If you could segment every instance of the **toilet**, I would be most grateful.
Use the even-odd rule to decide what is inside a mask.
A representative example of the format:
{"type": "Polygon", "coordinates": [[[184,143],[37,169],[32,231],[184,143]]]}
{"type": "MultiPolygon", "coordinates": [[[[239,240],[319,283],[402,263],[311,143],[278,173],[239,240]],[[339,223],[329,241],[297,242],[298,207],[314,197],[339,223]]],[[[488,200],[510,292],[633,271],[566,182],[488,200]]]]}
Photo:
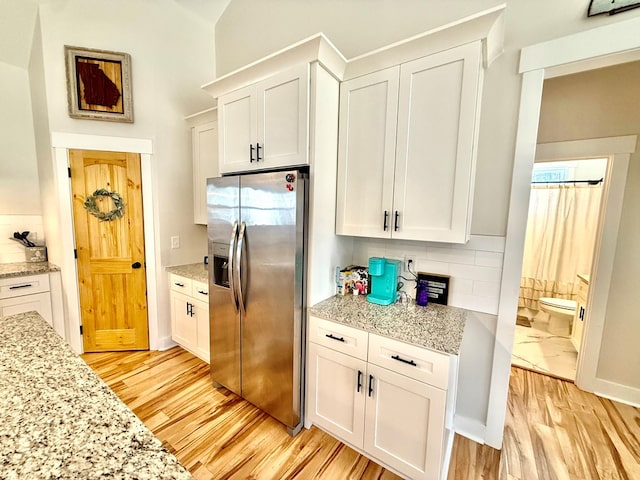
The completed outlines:
{"type": "Polygon", "coordinates": [[[542,297],[538,299],[540,310],[547,313],[549,316],[547,331],[554,335],[558,335],[567,336],[571,334],[571,327],[575,312],[577,303],[571,300],[547,297],[542,297]]]}

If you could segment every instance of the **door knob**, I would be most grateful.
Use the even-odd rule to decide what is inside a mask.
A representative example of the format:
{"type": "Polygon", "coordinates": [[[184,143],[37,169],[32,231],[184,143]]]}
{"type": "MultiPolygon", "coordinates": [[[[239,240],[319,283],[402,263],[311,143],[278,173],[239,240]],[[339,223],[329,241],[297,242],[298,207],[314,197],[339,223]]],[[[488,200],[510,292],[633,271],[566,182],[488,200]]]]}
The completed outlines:
{"type": "Polygon", "coordinates": [[[132,264],[132,268],[134,269],[138,269],[142,266],[140,262],[136,262],[132,264]]]}

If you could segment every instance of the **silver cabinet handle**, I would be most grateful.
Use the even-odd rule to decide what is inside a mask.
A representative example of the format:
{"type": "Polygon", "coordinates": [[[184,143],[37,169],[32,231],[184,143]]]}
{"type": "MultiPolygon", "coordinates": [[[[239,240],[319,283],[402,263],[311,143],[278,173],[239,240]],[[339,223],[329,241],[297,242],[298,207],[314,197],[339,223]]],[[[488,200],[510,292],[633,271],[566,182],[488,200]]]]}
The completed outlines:
{"type": "Polygon", "coordinates": [[[238,222],[234,221],[230,238],[229,245],[227,268],[231,298],[234,305],[235,310],[238,311],[238,302],[237,295],[235,290],[233,265],[234,263],[233,258],[234,258],[236,239],[237,241],[238,222]]]}
{"type": "Polygon", "coordinates": [[[244,301],[244,296],[242,288],[242,279],[241,268],[244,239],[246,228],[245,222],[242,222],[238,235],[238,239],[236,248],[235,265],[235,279],[237,290],[237,297],[241,312],[244,317],[246,311],[244,301]]]}

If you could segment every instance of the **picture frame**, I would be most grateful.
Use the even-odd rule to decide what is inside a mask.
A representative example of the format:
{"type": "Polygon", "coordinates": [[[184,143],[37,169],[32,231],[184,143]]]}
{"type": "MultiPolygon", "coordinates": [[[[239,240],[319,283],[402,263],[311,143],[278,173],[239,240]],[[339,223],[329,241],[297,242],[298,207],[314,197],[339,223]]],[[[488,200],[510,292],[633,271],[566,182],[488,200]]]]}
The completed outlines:
{"type": "Polygon", "coordinates": [[[131,84],[131,56],[126,53],[84,48],[65,45],[66,74],[67,78],[68,113],[71,118],[133,123],[133,106],[131,84]]]}
{"type": "Polygon", "coordinates": [[[636,8],[640,7],[640,0],[591,0],[589,6],[587,16],[589,17],[605,13],[612,15],[636,8]]]}

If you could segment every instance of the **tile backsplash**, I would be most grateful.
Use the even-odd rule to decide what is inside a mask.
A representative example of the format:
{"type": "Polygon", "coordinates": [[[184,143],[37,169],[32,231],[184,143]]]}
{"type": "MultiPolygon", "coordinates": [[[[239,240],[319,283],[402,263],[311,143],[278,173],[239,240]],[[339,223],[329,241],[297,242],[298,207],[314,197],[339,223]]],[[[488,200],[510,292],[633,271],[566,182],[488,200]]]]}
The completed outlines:
{"type": "Polygon", "coordinates": [[[25,261],[25,250],[22,245],[10,239],[16,231],[22,232],[29,231],[29,239],[41,246],[44,242],[43,223],[41,215],[12,215],[0,214],[0,263],[16,263],[25,261]]]}
{"type": "MultiPolygon", "coordinates": [[[[451,276],[448,305],[491,314],[497,314],[498,310],[505,241],[505,237],[472,235],[470,241],[464,245],[363,238],[354,238],[354,264],[367,265],[368,257],[377,256],[402,260],[408,255],[416,258],[416,271],[447,275],[451,276]]],[[[403,280],[405,284],[403,288],[410,296],[415,297],[414,283],[403,280]]],[[[407,279],[410,274],[402,273],[407,279]]]]}

